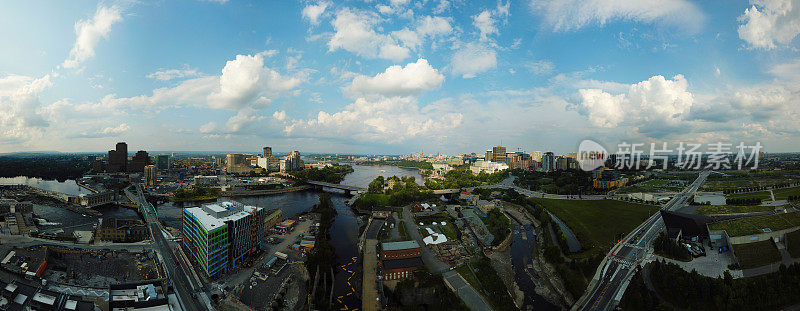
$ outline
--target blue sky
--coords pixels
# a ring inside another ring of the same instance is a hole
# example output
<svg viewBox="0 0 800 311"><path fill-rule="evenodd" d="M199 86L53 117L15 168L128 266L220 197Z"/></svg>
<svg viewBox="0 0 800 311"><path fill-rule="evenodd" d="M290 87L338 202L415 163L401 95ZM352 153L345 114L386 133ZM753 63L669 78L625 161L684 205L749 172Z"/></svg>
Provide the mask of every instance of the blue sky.
<svg viewBox="0 0 800 311"><path fill-rule="evenodd" d="M323 1L186 1L32 1L0 3L0 102L0 152L55 150L68 152L108 150L117 141L127 141L133 150L228 150L255 151L265 144L280 150L345 153L479 152L500 143L512 149L572 152L583 138L592 138L611 145L621 142L761 142L767 152L796 151L800 138L800 56L797 36L800 31L800 0L701 1L667 0L545 0L461 1L457 0Z"/></svg>

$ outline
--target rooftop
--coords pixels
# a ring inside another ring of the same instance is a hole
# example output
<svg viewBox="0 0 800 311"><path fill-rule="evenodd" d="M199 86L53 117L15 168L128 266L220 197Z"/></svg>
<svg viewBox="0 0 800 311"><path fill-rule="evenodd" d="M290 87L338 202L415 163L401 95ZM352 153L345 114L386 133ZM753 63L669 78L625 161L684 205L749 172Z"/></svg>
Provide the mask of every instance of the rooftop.
<svg viewBox="0 0 800 311"><path fill-rule="evenodd" d="M248 216L254 211L261 209L258 207L242 205L241 203L227 202L205 204L201 207L196 207L184 208L185 211L195 217L198 221L207 231L211 231L223 227L227 221L235 221Z"/></svg>
<svg viewBox="0 0 800 311"><path fill-rule="evenodd" d="M383 250L386 251L391 251L409 249L420 248L419 244L415 241L411 240L410 241L390 242L382 243L381 245Z"/></svg>
<svg viewBox="0 0 800 311"><path fill-rule="evenodd" d="M725 230L728 235L732 237L749 235L768 232L762 229L768 229L771 231L776 231L790 228L800 226L800 212L792 212L790 213L782 213L768 216L748 217L714 223L708 226L708 230Z"/></svg>

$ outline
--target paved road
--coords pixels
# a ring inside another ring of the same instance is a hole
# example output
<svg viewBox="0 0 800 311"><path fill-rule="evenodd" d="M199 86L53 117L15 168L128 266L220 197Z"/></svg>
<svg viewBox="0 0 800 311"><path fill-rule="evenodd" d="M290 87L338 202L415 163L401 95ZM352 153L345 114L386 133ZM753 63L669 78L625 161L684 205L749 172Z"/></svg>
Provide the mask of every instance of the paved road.
<svg viewBox="0 0 800 311"><path fill-rule="evenodd" d="M600 265L600 277L598 281L593 283L581 299L573 306L572 310L608 310L613 309L624 291L623 285L630 280L634 273L633 267L641 263L646 256L651 242L664 228L664 224L659 212L655 213L636 229L630 233L610 251L605 260L605 265ZM688 204L689 200L709 175L710 171L701 172L697 179L685 189L670 200L662 209L669 211L674 211Z"/></svg>
<svg viewBox="0 0 800 311"><path fill-rule="evenodd" d="M202 310L206 310L203 304L193 297L194 290L187 276L188 275L183 266L179 264L177 258L173 252L163 234L161 225L151 213L143 213L149 228L151 236L154 241L155 250L162 256L175 292L179 299L184 309L189 311ZM137 186L137 198L140 204L146 203L141 188ZM198 288L198 292L202 289Z"/></svg>

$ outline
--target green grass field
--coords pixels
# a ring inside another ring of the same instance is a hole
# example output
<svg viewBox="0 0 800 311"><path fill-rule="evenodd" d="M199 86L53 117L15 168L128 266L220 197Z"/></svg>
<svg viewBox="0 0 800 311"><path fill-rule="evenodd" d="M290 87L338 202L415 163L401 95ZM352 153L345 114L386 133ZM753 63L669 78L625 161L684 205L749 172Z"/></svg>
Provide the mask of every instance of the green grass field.
<svg viewBox="0 0 800 311"><path fill-rule="evenodd" d="M786 234L786 242L787 250L793 258L800 258L800 229Z"/></svg>
<svg viewBox="0 0 800 311"><path fill-rule="evenodd" d="M707 205L703 206L699 206L695 214L702 215L731 214L738 213L750 213L770 211L774 209L774 207L768 206L739 206L717 205Z"/></svg>
<svg viewBox="0 0 800 311"><path fill-rule="evenodd" d="M658 211L660 207L610 200L570 200L548 199L533 199L543 205L570 228L577 237L582 247L587 251L576 254L580 256L591 255L597 252L603 253L617 242L620 236L627 234L643 222L652 214Z"/></svg>
<svg viewBox="0 0 800 311"><path fill-rule="evenodd" d="M745 269L763 266L777 262L781 260L781 256L774 243L771 239L764 241L742 244L733 245L733 249L737 258L739 261L741 269Z"/></svg>
<svg viewBox="0 0 800 311"><path fill-rule="evenodd" d="M709 225L709 230L725 230L729 236L734 237L761 233L763 228L768 228L774 231L786 229L791 227L800 226L800 212L791 212L791 213L771 215L767 216L751 217L725 221L720 222Z"/></svg>
<svg viewBox="0 0 800 311"><path fill-rule="evenodd" d="M763 200L767 200L771 199L771 197L769 191L760 191L756 192L731 194L727 194L726 198L737 199L746 199L757 198Z"/></svg>
<svg viewBox="0 0 800 311"><path fill-rule="evenodd" d="M773 190L774 195L776 200L784 200L788 199L789 196L800 196L800 187L788 187L790 188L779 189Z"/></svg>

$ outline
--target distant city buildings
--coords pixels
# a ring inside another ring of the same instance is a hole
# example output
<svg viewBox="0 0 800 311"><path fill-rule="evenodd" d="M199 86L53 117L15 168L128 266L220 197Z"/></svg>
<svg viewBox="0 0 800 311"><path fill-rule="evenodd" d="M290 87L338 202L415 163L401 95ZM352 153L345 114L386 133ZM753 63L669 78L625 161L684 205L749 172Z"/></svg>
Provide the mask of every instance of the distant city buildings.
<svg viewBox="0 0 800 311"><path fill-rule="evenodd" d="M555 155L551 152L545 152L542 156L541 167L543 171L552 171L556 169L555 166Z"/></svg>
<svg viewBox="0 0 800 311"><path fill-rule="evenodd" d="M133 172L137 173L142 171L143 173L144 167L152 164L149 155L146 151L140 150L133 156L128 166L128 172Z"/></svg>
<svg viewBox="0 0 800 311"><path fill-rule="evenodd" d="M238 174L247 173L251 171L251 165L247 160L244 154L227 154L226 172L232 174Z"/></svg>
<svg viewBox="0 0 800 311"><path fill-rule="evenodd" d="M127 172L127 159L128 153L127 144L124 142L118 142L115 147L115 150L108 151L108 164L106 168L108 172Z"/></svg>
<svg viewBox="0 0 800 311"><path fill-rule="evenodd" d="M183 208L182 217L182 231L184 235L183 242L202 271L210 278L215 278L238 266L246 255L251 254L260 249L265 235L265 210L258 207L248 206L235 202L220 202L216 203L205 204L200 207Z"/></svg>
<svg viewBox="0 0 800 311"><path fill-rule="evenodd" d="M145 186L150 187L155 186L157 175L156 165L148 165L144 167L144 180Z"/></svg>
<svg viewBox="0 0 800 311"><path fill-rule="evenodd" d="M156 157L156 166L158 170L165 171L169 171L171 168L171 159L170 155L159 155L157 156Z"/></svg>
<svg viewBox="0 0 800 311"><path fill-rule="evenodd" d="M304 163L302 159L299 151L293 151L283 159L280 160L280 171L283 172L293 171L300 170L304 168Z"/></svg>
<svg viewBox="0 0 800 311"><path fill-rule="evenodd" d="M621 177L618 170L602 167L597 169L592 172L594 180L593 181L593 187L597 189L612 189L625 186L629 181L629 179L625 177Z"/></svg>
<svg viewBox="0 0 800 311"><path fill-rule="evenodd" d="M503 163L484 161L478 161L470 166L470 170L471 170L473 174L477 175L481 173L485 173L490 174L504 170L509 168L507 164Z"/></svg>

